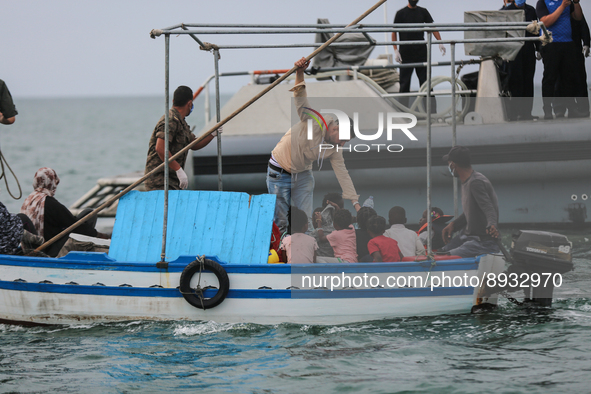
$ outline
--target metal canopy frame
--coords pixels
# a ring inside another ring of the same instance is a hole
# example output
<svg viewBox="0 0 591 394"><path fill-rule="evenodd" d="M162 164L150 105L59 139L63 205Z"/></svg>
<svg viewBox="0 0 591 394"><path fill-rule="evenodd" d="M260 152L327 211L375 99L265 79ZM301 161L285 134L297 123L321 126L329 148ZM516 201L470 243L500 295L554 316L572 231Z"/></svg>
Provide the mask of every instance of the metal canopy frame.
<svg viewBox="0 0 591 394"><path fill-rule="evenodd" d="M531 22L494 22L492 23L450 23L412 24L359 24L348 26L337 24L190 24L182 23L162 29L153 29L149 35L154 38L164 35L165 39L165 164L168 160L169 71L170 35L188 35L200 45L200 49L212 52L214 60L216 95L216 118L218 125L221 121L220 110L219 79L221 75L219 71L220 50L241 49L302 48L318 48L324 44L318 43L277 44L231 45L215 45L202 41L198 36L210 35L223 36L240 34L263 35L324 33L362 33L369 41L356 43L330 43L335 47L356 47L402 45L427 45L427 101L427 212L431 211L431 131L432 126L431 111L431 90L432 68L441 64L432 64L432 32L498 31L523 31ZM541 40L542 36L548 43L552 39L543 23L536 22L543 33L540 37L533 37L442 40L436 43L450 45L451 86L452 107L455 111L457 104L456 77L456 45L472 43L527 42ZM388 33L391 32L428 32L426 41L388 41L376 42L368 33ZM168 165L165 165L165 202L162 261L165 262L166 224L168 205ZM217 139L218 153L218 189L223 190L222 177L221 137L218 133ZM429 237L428 235L427 254L432 255L431 235L432 231L431 215L427 214ZM452 146L456 146L456 132L457 124L455 113L452 117ZM457 179L454 178L454 197L455 215L457 218L458 210ZM374 67L356 67L356 69L382 69L382 66ZM244 75L249 73L224 73L224 75ZM198 93L207 85L211 77L199 88ZM387 68L400 68L405 65L392 65Z"/></svg>

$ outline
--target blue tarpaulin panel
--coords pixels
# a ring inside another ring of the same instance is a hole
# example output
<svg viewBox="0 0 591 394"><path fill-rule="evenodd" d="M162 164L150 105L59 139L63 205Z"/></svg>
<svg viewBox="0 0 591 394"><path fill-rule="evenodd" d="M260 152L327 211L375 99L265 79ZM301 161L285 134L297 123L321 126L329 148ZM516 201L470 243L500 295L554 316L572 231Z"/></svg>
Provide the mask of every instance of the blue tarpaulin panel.
<svg viewBox="0 0 591 394"><path fill-rule="evenodd" d="M202 191L169 191L169 211L167 231L166 261L173 261L180 256L215 255L222 261L237 264L267 264L275 202L275 195L266 195L250 196L246 193ZM119 261L152 262L160 261L162 242L164 199L164 191L137 192L133 191L120 198L109 252L109 256Z"/></svg>

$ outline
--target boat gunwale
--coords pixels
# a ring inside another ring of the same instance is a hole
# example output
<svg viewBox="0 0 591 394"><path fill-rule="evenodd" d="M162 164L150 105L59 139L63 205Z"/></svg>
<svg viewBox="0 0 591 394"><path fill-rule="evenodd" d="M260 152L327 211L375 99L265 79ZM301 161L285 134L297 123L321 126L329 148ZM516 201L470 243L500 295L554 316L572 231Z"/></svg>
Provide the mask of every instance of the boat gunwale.
<svg viewBox="0 0 591 394"><path fill-rule="evenodd" d="M295 274L346 273L412 272L432 272L470 270L477 270L480 261L480 257L446 260L429 260L405 262L379 263L302 264L231 264L219 261L216 256L206 256L206 258L216 261L230 274ZM114 260L104 253L88 252L71 252L66 256L59 258L51 258L5 255L0 258L0 266L12 266L51 269L78 270L119 271L165 273L181 273L187 265L197 258L190 256L180 256L175 260L169 263L167 268L158 268L155 262L136 262L130 261L122 262Z"/></svg>
<svg viewBox="0 0 591 394"><path fill-rule="evenodd" d="M371 298L400 298L456 296L472 296L475 288L471 286L429 287L380 288L338 289L331 290L326 288L310 289L230 289L226 298L231 299L348 299ZM71 294L102 296L168 298L183 298L183 295L178 288L138 287L83 285L43 283L34 283L7 281L0 280L0 291L18 291L40 293ZM217 293L217 289L208 289L203 291L205 298L211 298Z"/></svg>

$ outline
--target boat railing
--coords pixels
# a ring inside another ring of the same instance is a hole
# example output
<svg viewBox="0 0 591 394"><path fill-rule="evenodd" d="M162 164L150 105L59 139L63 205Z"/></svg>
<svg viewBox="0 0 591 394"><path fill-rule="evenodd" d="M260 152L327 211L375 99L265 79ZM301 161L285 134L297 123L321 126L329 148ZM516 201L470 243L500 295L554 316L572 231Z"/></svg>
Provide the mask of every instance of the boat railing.
<svg viewBox="0 0 591 394"><path fill-rule="evenodd" d="M426 114L421 97L426 97L427 93L422 86L418 92L400 93L393 93L385 90L369 76L365 75L362 71L392 70L405 68L426 67L426 62L421 63L413 63L365 66L355 66L323 68L314 73L305 74L305 79L312 79L329 78L337 76L346 76L354 80L362 80L374 88L381 98L387 99L392 105L402 111L412 113L420 120L425 120ZM456 78L456 84L459 90L448 89L431 91L431 96L450 96L454 94L464 97L462 109L455 114L459 119L463 119L470 107L470 96L477 94L477 89L470 89L460 80ZM265 84L257 81L256 77L263 75L277 75L285 73L288 69L280 69L276 70L260 70L233 72L222 72L218 74L218 78L242 76L250 76L251 84ZM195 92L194 99L204 92L204 111L205 125L211 121L211 107L210 84L217 76L212 73ZM453 114L453 110L450 105L446 110L434 115L439 119L450 119ZM417 97L410 107L403 106L397 99L403 97ZM456 62L462 67L469 65L480 64L480 59L470 59ZM451 62L432 62L431 67L451 67ZM439 83L452 83L451 77L436 81ZM296 77L290 76L285 81L292 81Z"/></svg>
<svg viewBox="0 0 591 394"><path fill-rule="evenodd" d="M332 33L363 33L368 42L331 43L335 47L353 47L428 44L430 49L430 33L425 41L391 41L377 42L368 33L432 32L441 31L451 32L516 31L523 31L531 24L527 22L492 22L494 23L432 24L406 24L402 25L384 24L366 24L347 27L339 24L303 25L255 24L182 24L159 30L160 34L171 32L190 35L202 48L217 51L225 49L312 48L318 48L323 43L267 44L258 44L240 45L236 44L216 45L204 43L196 35L226 35L247 34L264 35L287 34ZM420 119L427 120L426 108L421 108L423 103L420 97L445 95L451 97L452 104L447 111L437 113L435 117L440 119L453 117L453 105L456 101L456 95L467 97L476 92L465 87L459 78L459 70L456 71L456 66L463 67L467 64L481 63L479 59L455 60L457 44L491 43L537 41L541 39L536 37L503 37L454 40L442 40L437 42L450 45L451 62L438 62L403 64L392 64L381 66L357 66L324 68L320 71L328 76L335 75L340 71L350 72L353 79L357 79L360 70L396 69L420 67L451 67L451 78L446 78L438 83L448 82L453 86L448 91L427 93L426 86L421 87L421 91L412 93L395 93L383 91L377 84L372 84L382 98L387 98L398 109L412 113ZM211 108L209 87L212 80L224 77L249 75L254 83L254 75L275 74L285 73L289 70L259 70L255 71L227 72L210 75L195 93L195 98L205 89L205 123L210 121ZM399 101L392 99L402 97L417 97L410 107L403 106ZM469 99L466 99L461 111L456 114L457 118L462 119L468 107ZM550 36L542 22L537 24L548 41Z"/></svg>
<svg viewBox="0 0 591 394"><path fill-rule="evenodd" d="M522 43L533 41L551 42L551 37L542 22L503 22L434 24L358 24L362 19L386 1L382 0L348 26L331 24L305 25L271 24L179 24L163 29L155 29L150 32L150 37L155 38L163 35L165 39L165 118L168 114L169 100L169 38L187 35L200 45L200 49L213 53L216 106L216 123L206 134L210 133L222 126L287 77L295 68L290 70L234 113L222 120L221 116L219 82L220 78L219 65L220 51L238 49L305 48L316 48L310 58L329 44L334 47L355 47L403 45L427 45L427 79L422 96L426 98L425 118L427 130L427 150L426 155L427 177L427 212L431 211L431 134L433 121L431 112L432 82L432 69L438 65L433 63L432 49L434 32L465 32L472 31L487 32L496 31L500 32L514 31L523 32L523 36L515 37L480 38L441 40L436 43L450 45L450 55L451 109L457 109L457 94L465 94L464 89L456 89L458 77L456 66L462 62L456 62L456 46L465 44L506 43ZM246 45L240 44L213 44L202 41L200 37L207 36L247 35L274 36L282 34L294 35L312 33L324 33L337 34L324 43L310 43L268 44L258 43ZM418 32L428 33L426 40L412 41L388 41L387 33ZM361 33L368 41L342 43L332 42L345 33ZM218 188L222 191L222 168L221 139L218 134ZM452 136L452 146L456 145L457 116L451 116ZM163 236L163 262L165 249L167 204L165 199L165 212ZM386 41L376 41L368 33L385 33ZM543 32L539 37L525 37L525 30ZM454 177L454 206L458 207L457 181ZM428 233L432 231L430 215L428 215ZM431 236L428 236L428 253L431 253ZM392 65L392 68L400 68L405 65ZM350 70L357 74L359 70ZM165 172L165 183L168 176ZM169 168L165 165L165 171ZM389 95L385 98L394 97Z"/></svg>
<svg viewBox="0 0 591 394"><path fill-rule="evenodd" d="M70 206L70 210L74 215L78 215L82 211L88 208L95 209L114 196L118 194L128 186L138 180L143 175L142 171L106 178L100 178L95 186L82 196ZM98 216L105 217L114 217L118 206L118 200L114 202L101 211ZM136 190L144 190L142 183Z"/></svg>

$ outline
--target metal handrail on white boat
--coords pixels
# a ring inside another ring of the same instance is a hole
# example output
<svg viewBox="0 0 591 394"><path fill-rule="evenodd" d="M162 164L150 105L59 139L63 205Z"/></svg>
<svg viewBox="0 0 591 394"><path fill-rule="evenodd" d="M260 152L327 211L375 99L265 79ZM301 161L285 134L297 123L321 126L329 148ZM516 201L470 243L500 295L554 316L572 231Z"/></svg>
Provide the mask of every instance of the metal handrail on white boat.
<svg viewBox="0 0 591 394"><path fill-rule="evenodd" d="M119 193L128 186L142 177L144 171L137 171L132 173L106 178L100 178L95 186L82 196L70 206L70 210L74 215L78 215L83 210L88 208L95 209L106 201ZM115 201L102 211L98 216L105 217L114 217L118 206L118 201ZM144 190L142 183L136 190Z"/></svg>
<svg viewBox="0 0 591 394"><path fill-rule="evenodd" d="M370 77L359 72L361 71L408 68L426 66L426 63L409 63L397 65L369 66L353 66L324 68L315 74L305 75L305 78L323 78L342 75L351 76L354 80L361 79L370 85L379 93L381 97L387 99L405 97L417 97L410 107L406 107L396 100L388 100L392 104L404 112L412 113L420 119L426 119L426 111L420 98L427 96L425 83L418 92L404 93L390 93L386 91ZM211 112L209 85L217 76L212 73L195 92L194 99L199 96L201 92L205 92L204 108L205 124L209 123ZM477 92L473 89L469 89L458 77L456 72L456 83L461 89L454 92L465 98L464 104L461 111L455 113L458 118L463 119L470 107L470 95ZM236 76L251 76L251 81L255 83L255 76L262 75L277 75L288 70L256 70L254 71L226 72L218 74L218 78ZM451 118L452 106L450 105L447 109L433 115L438 119ZM432 91L430 96L450 96L454 93L453 89L447 90ZM462 67L469 64L479 64L481 60L463 60L458 62ZM451 66L452 62L433 62L430 66L435 67ZM452 78L441 78L436 80L434 86L446 82L452 83ZM294 76L289 76L286 81L294 80Z"/></svg>
<svg viewBox="0 0 591 394"><path fill-rule="evenodd" d="M345 46L350 47L402 45L427 45L427 82L423 88L426 95L427 155L427 212L431 211L431 138L432 116L431 112L432 68L432 33L438 31L490 31L525 30L532 26L542 31L541 37L495 38L485 38L438 41L442 44L451 44L451 81L452 110L457 107L457 79L455 55L457 44L481 43L520 42L536 41L551 42L551 37L542 22L534 22L454 24L404 24L362 25L355 22L345 27L332 25L266 25L182 24L163 29L155 29L150 32L152 39L164 34L166 45L166 105L168 110L168 44L171 36L188 35L197 42L202 50L213 52L215 71L217 124L204 134L209 134L231 119L255 100L282 81L286 79L285 75L223 121L220 116L219 72L218 63L221 49L287 48L304 47L316 48L323 47L329 42L336 47ZM326 44L298 44L215 45L201 41L196 35L222 35L245 34L270 35L283 34L308 34L310 33L337 33ZM395 41L377 42L370 37L368 33L411 32L428 32L426 41ZM339 35L352 32L361 33L367 38L367 42L351 43L332 43ZM222 191L221 139L218 134L218 187ZM452 116L452 145L456 145L456 116ZM458 206L456 181L454 178L454 205ZM431 234L432 226L430 215L428 215L428 233ZM428 236L427 250L431 254L431 236ZM384 1L380 1L367 12L371 12ZM191 30L191 28L201 28L204 30ZM460 91L468 90L461 86Z"/></svg>

